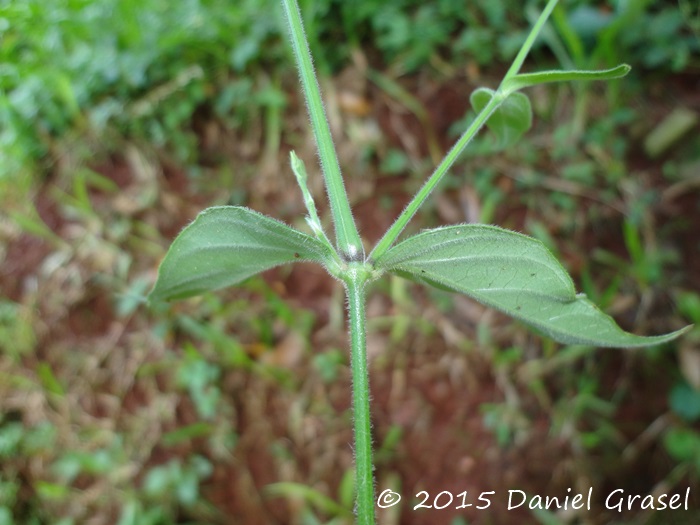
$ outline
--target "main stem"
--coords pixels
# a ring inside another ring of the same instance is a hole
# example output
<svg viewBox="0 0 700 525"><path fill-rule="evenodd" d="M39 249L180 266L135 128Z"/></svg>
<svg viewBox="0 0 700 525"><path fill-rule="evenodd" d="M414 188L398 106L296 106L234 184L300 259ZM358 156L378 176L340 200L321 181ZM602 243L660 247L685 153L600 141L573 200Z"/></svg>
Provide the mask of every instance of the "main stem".
<svg viewBox="0 0 700 525"><path fill-rule="evenodd" d="M361 239L355 223L342 179L338 158L333 142L312 61L312 57L304 31L300 10L296 0L282 0L289 26L292 46L299 71L301 83L318 149L336 233L336 240L339 251L350 260L364 259L364 251Z"/></svg>
<svg viewBox="0 0 700 525"><path fill-rule="evenodd" d="M355 465L356 507L357 525L374 525L374 493L369 392L369 374L366 349L365 316L365 287L367 280L367 271L358 263L355 269L351 268L344 279L348 301L349 328L351 339L351 360L355 449Z"/></svg>

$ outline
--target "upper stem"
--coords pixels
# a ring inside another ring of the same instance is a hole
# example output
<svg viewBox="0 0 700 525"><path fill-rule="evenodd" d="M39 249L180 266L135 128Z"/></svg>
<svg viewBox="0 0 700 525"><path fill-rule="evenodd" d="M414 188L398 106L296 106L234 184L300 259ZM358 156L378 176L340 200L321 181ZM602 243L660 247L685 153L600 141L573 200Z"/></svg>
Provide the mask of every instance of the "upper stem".
<svg viewBox="0 0 700 525"><path fill-rule="evenodd" d="M503 98L496 93L471 124L465 132L443 159L430 177L409 203L400 215L380 240L370 254L369 258L375 260L381 257L391 247L412 217L418 210L453 164L492 114L503 101Z"/></svg>
<svg viewBox="0 0 700 525"><path fill-rule="evenodd" d="M539 34L558 2L558 0L549 0L549 1L545 8L538 18L527 38L520 49L504 78L505 80L517 75Z"/></svg>
<svg viewBox="0 0 700 525"><path fill-rule="evenodd" d="M482 110L446 156L423 186L380 240L370 254L369 259L376 260L388 251L413 216L432 192L445 174L492 114L515 89L511 88L512 79L515 79L539 33L559 0L550 0L533 27L498 89L487 105Z"/></svg>
<svg viewBox="0 0 700 525"><path fill-rule="evenodd" d="M336 243L339 251L350 260L358 260L363 258L364 252L360 236L355 223L343 182L336 151L333 142L312 61L312 57L304 31L300 11L296 0L283 0L286 17L288 21L291 35L291 41L295 56L316 142L318 148L336 234Z"/></svg>

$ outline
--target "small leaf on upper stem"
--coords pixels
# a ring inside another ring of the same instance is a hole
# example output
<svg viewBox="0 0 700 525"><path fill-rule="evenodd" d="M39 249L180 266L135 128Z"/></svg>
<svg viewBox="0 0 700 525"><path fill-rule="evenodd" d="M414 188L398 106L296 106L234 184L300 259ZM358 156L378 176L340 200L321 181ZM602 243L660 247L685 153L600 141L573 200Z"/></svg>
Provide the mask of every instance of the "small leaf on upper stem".
<svg viewBox="0 0 700 525"><path fill-rule="evenodd" d="M149 296L149 300L167 300L184 298L236 284L258 273L282 264L303 260L314 261L327 266L332 265L334 259L328 248L318 240L294 229L276 220L243 207L231 206L222 206L206 209L179 234L171 246L160 266L157 281Z"/></svg>
<svg viewBox="0 0 700 525"><path fill-rule="evenodd" d="M521 93L511 93L488 119L486 126L497 136L497 145L500 150L512 145L519 140L522 135L529 130L532 124L532 111L530 102L527 96ZM478 113L487 105L496 92L487 88L479 88L470 95L470 101L474 110Z"/></svg>
<svg viewBox="0 0 700 525"><path fill-rule="evenodd" d="M516 75L503 81L501 89L508 93L544 83L581 81L601 81L618 79L624 77L631 71L631 67L626 64L621 64L613 68L605 70L564 70L542 71L534 73L525 73Z"/></svg>
<svg viewBox="0 0 700 525"><path fill-rule="evenodd" d="M459 225L428 230L409 238L395 246L375 262L376 268L412 278L417 281L463 293L484 304L521 320L561 343L590 345L605 347L637 347L668 342L683 333L687 328L666 335L646 337L628 333L619 328L612 318L600 310L582 294L576 294L573 283L567 272L541 242L521 234L486 225Z"/></svg>

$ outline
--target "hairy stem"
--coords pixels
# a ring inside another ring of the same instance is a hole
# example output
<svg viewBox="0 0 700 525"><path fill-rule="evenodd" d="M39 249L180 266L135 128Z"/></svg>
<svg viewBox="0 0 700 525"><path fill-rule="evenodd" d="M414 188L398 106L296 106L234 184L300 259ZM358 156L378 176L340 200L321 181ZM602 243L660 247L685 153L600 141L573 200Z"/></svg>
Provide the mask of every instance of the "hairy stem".
<svg viewBox="0 0 700 525"><path fill-rule="evenodd" d="M369 259L376 260L389 250L415 213L416 213L466 147L487 121L492 114L505 100L509 94L524 86L516 85L519 71L537 37L558 1L559 0L549 0L544 10L536 22L497 91L490 101L482 110L446 156L423 186L380 240L370 254Z"/></svg>
<svg viewBox="0 0 700 525"><path fill-rule="evenodd" d="M335 229L337 249L349 260L361 260L364 255L362 244L351 210L343 182L337 156L326 115L312 61L312 57L304 31L300 11L296 0L283 0L284 9L290 30L291 41L312 126L317 145Z"/></svg>
<svg viewBox="0 0 700 525"><path fill-rule="evenodd" d="M519 51L505 76L504 80L511 78L518 74L538 35L557 4L559 0L550 0L540 15L525 41Z"/></svg>
<svg viewBox="0 0 700 525"><path fill-rule="evenodd" d="M383 236L372 251L369 258L375 260L381 257L393 244L411 219L432 192L460 155L492 114L505 99L495 95L477 116L462 136L447 154L430 177Z"/></svg>
<svg viewBox="0 0 700 525"><path fill-rule="evenodd" d="M367 272L359 263L355 269L349 269L345 281L348 303L349 327L351 339L351 359L355 448L355 465L356 505L357 525L374 525L374 492L369 392L369 374L366 350L365 315L365 285L367 281Z"/></svg>

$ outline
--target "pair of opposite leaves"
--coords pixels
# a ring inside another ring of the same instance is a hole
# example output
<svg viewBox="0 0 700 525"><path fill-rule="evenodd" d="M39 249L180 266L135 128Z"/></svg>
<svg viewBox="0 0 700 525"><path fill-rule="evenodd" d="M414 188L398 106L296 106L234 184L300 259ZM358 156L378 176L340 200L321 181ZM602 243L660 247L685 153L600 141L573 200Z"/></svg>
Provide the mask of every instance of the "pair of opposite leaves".
<svg viewBox="0 0 700 525"><path fill-rule="evenodd" d="M582 294L576 294L573 282L564 268L540 241L518 233L487 225L465 224L426 230L397 244L371 263L375 271L392 273L441 288L463 293L482 303L523 321L560 343L613 347L635 347L663 343L677 337L688 328L664 335L645 337L622 331L611 317L601 311ZM244 207L222 206L206 209L175 239L160 267L157 281L149 297L152 301L179 299L230 286L256 274L279 265L302 260L315 262L328 267L337 264L337 258L327 243ZM495 134L499 147L506 147L516 141L531 126L532 114L528 98L523 93L512 93L488 120L487 125ZM477 113L489 102L495 92L481 87L472 94L471 101Z"/></svg>

